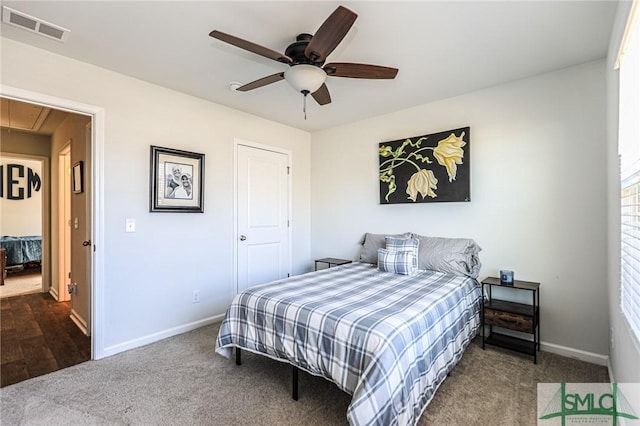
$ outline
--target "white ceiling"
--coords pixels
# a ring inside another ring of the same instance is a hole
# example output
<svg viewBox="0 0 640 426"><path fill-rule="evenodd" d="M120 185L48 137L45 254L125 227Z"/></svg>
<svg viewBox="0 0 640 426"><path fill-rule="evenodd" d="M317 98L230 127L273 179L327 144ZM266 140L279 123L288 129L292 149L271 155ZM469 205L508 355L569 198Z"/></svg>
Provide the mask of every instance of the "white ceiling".
<svg viewBox="0 0 640 426"><path fill-rule="evenodd" d="M283 2L261 1L162 1L75 1L61 2L2 1L6 6L72 31L64 44L2 23L2 36L282 123L310 131L327 128L449 97L513 80L605 57L617 5L616 1L421 1ZM286 69L287 65L247 52L209 37L208 32L216 29L281 52L302 32L313 33L340 3L360 15L340 46L328 58L327 62L361 62L396 67L400 70L395 80L366 80L329 77L327 83L333 103L320 107L309 97L306 122L302 112L303 97L283 81L244 93L230 91L229 82L246 83Z"/></svg>

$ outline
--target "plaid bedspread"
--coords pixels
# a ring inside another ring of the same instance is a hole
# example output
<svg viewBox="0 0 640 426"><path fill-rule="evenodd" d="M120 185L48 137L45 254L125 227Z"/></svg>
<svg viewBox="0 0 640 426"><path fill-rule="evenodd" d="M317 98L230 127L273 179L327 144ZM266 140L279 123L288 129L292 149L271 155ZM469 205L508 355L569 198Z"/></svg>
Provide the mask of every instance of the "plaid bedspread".
<svg viewBox="0 0 640 426"><path fill-rule="evenodd" d="M379 272L375 266L361 263L352 263L249 288L235 297L220 328L215 351L229 359L235 346L292 364L312 374L325 377L353 396L346 417L352 425L415 425L438 387L459 360L464 350L479 328L480 291L474 279L429 271L410 276Z"/></svg>

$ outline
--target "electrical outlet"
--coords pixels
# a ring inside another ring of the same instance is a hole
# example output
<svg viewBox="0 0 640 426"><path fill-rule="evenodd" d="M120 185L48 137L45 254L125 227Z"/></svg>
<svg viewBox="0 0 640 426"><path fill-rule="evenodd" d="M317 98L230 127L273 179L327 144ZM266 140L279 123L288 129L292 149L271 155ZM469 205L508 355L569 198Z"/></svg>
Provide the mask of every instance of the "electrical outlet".
<svg viewBox="0 0 640 426"><path fill-rule="evenodd" d="M199 290L194 290L193 293L192 299L192 303L199 303L200 301L200 295Z"/></svg>

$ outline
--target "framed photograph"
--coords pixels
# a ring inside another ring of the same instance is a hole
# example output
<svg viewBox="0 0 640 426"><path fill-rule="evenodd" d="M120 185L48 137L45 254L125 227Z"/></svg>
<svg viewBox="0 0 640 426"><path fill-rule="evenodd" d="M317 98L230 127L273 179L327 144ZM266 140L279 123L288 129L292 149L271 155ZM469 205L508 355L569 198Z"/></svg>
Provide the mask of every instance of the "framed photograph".
<svg viewBox="0 0 640 426"><path fill-rule="evenodd" d="M73 165L72 170L72 187L73 193L83 193L83 161L78 161Z"/></svg>
<svg viewBox="0 0 640 426"><path fill-rule="evenodd" d="M204 154L200 154L186 151L155 146L151 146L150 165L150 212L183 212L204 213Z"/></svg>

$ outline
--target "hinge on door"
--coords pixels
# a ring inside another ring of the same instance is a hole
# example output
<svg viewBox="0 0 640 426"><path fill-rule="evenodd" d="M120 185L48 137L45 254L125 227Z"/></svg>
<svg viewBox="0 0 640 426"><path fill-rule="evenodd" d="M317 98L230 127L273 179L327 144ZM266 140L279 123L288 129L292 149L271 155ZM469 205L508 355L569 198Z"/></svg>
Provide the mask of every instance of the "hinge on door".
<svg viewBox="0 0 640 426"><path fill-rule="evenodd" d="M290 277L290 273L289 274L288 272L287 277Z"/></svg>
<svg viewBox="0 0 640 426"><path fill-rule="evenodd" d="M290 172L290 166L287 166L287 173L289 176Z"/></svg>
<svg viewBox="0 0 640 426"><path fill-rule="evenodd" d="M291 221L287 220L287 227L290 227L290 222Z"/></svg>
<svg viewBox="0 0 640 426"><path fill-rule="evenodd" d="M68 278L71 279L71 272L68 273Z"/></svg>

